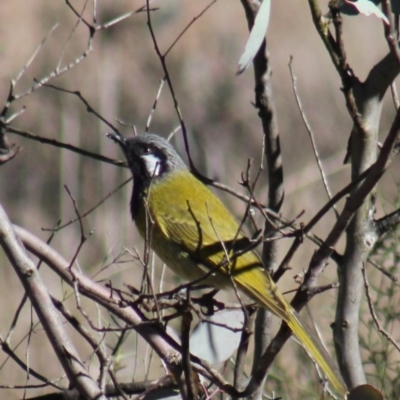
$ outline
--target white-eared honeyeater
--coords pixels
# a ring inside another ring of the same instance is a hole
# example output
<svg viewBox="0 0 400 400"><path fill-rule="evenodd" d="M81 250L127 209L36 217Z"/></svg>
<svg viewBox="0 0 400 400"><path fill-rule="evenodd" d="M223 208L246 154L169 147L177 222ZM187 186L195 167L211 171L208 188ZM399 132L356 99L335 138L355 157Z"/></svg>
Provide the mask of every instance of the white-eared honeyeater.
<svg viewBox="0 0 400 400"><path fill-rule="evenodd" d="M148 238L151 247L165 264L181 277L190 281L200 279L206 276L205 282L217 288L233 288L233 283L244 293L287 323L290 328L311 356L319 365L335 389L344 396L347 390L329 355L278 290L272 279L265 270L261 260L255 251L244 251L249 243L240 231L237 223L231 214L218 198L200 181L190 172L181 158L169 143L160 136L152 134L140 135L128 139L116 134L107 135L120 145L126 157L134 179L133 192L130 205L131 214L142 237Z"/></svg>

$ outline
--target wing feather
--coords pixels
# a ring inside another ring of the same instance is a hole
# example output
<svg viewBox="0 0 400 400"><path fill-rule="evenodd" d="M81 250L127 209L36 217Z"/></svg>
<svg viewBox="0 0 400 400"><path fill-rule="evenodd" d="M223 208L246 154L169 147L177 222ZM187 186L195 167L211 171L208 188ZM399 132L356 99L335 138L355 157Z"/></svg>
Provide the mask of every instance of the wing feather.
<svg viewBox="0 0 400 400"><path fill-rule="evenodd" d="M181 176L177 176L159 183L150 189L151 203L156 202L157 215L153 216L156 225L168 239L178 245L183 251L187 252L194 261L205 266L209 269L220 267L220 271L227 276L231 275L240 289L252 298L262 304L282 319L287 320L288 304L278 291L270 276L265 273L262 263L256 252L252 251L246 252L238 257L233 256L236 251L245 249L250 243L239 230L239 226L231 214L217 197L204 185L199 185L196 178L190 174L181 173ZM224 265L227 250L231 261L229 265ZM180 196L163 196L162 193L180 193ZM168 185L168 192L163 187L164 183ZM251 274L246 273L249 269L253 270ZM182 187L187 188L182 195Z"/></svg>

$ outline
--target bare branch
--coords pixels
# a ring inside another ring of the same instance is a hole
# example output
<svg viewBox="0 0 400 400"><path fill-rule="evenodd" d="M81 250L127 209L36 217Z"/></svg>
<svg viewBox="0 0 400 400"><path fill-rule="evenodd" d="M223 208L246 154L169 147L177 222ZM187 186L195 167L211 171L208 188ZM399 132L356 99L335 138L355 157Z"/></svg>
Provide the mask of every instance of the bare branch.
<svg viewBox="0 0 400 400"><path fill-rule="evenodd" d="M59 390L63 390L64 388L49 380L45 377L30 367L27 366L21 359L17 357L14 351L10 347L8 341L3 341L0 337L0 344L1 348L5 354L6 354L19 366L33 377L39 380L40 381L44 382L44 385L40 385L40 387L47 386L52 386L57 389Z"/></svg>
<svg viewBox="0 0 400 400"><path fill-rule="evenodd" d="M370 312L371 315L377 330L396 348L399 353L400 351L400 345L393 339L391 335L382 328L379 322L377 315L376 315L370 294L368 280L366 275L365 266L363 266L362 271L363 276L364 280L364 285L366 293L367 301Z"/></svg>
<svg viewBox="0 0 400 400"><path fill-rule="evenodd" d="M46 288L37 270L31 261L27 256L18 239L2 207L0 207L0 243L13 266L25 289L46 332L49 339L58 358L70 380L82 395L91 398L95 397L106 400L97 385L88 374L79 358L78 354L63 329Z"/></svg>
<svg viewBox="0 0 400 400"><path fill-rule="evenodd" d="M42 228L43 231L47 231L56 232L63 229L68 226L74 223L83 219L89 215L99 207L108 199L111 197L127 184L132 181L132 177L130 177L119 185L105 196L98 202L96 204L80 215L80 217L75 218L61 225L61 221L56 228Z"/></svg>
<svg viewBox="0 0 400 400"><path fill-rule="evenodd" d="M126 167L126 163L122 161L116 161L101 155L94 153L88 151L77 147L67 143L62 143L55 139L51 139L36 135L32 133L8 126L7 131L29 139L48 144L56 147L63 148L84 156L97 160L108 163L113 165Z"/></svg>
<svg viewBox="0 0 400 400"><path fill-rule="evenodd" d="M385 24L384 25L385 34L388 45L391 52L397 59L400 67L400 52L397 35L394 26L394 20L390 2L389 0L382 0L382 9L389 21L389 25Z"/></svg>
<svg viewBox="0 0 400 400"><path fill-rule="evenodd" d="M147 133L149 130L152 118L153 115L156 109L158 101L162 91L165 81L164 77L163 79L161 79L158 91L156 95L156 97L154 101L153 106L150 112L146 125L145 129L145 133Z"/></svg>
<svg viewBox="0 0 400 400"><path fill-rule="evenodd" d="M398 209L393 212L381 218L376 220L375 223L378 235L381 236L385 234L395 227L400 223L400 209Z"/></svg>
<svg viewBox="0 0 400 400"><path fill-rule="evenodd" d="M126 399L126 395L140 395L134 398L136 399L142 399L144 395L153 392L154 392L156 396L159 390L162 394L164 390L170 390L178 388L170 375L167 375L159 379L152 381L142 381L127 383L109 384L105 385L105 395L110 399L119 396L121 396ZM74 389L64 390L64 391L31 398L28 400L80 400L82 399L78 391Z"/></svg>
<svg viewBox="0 0 400 400"><path fill-rule="evenodd" d="M297 78L294 76L292 66L293 58L290 56L289 69L292 80L292 86L297 105L299 109L301 116L307 131L311 142L313 151L324 187L329 199L332 200L332 196L325 173L323 169L321 161L315 141L314 134L303 109L297 90ZM338 216L338 212L335 204L333 204L332 208L334 211L337 218Z"/></svg>
<svg viewBox="0 0 400 400"><path fill-rule="evenodd" d="M173 49L178 42L193 24L200 18L215 4L217 0L212 0L201 12L190 21L187 25L179 34L173 42L164 53L164 57L167 57L168 53Z"/></svg>
<svg viewBox="0 0 400 400"><path fill-rule="evenodd" d="M70 263L65 260L54 250L36 237L20 227L14 226L14 228L27 249L45 262L51 268L67 283L72 287L74 283L74 278L78 283L78 287L81 294L93 299L98 303L127 323L129 327L136 329L155 350L158 355L168 363L168 360L176 358L176 349L169 344L174 341L167 337L163 330L157 324L146 324L146 319L138 309L134 306L126 308L124 303L113 295L113 292L101 286L79 272L69 267ZM175 348L180 347L174 343ZM70 271L73 271L73 278Z"/></svg>

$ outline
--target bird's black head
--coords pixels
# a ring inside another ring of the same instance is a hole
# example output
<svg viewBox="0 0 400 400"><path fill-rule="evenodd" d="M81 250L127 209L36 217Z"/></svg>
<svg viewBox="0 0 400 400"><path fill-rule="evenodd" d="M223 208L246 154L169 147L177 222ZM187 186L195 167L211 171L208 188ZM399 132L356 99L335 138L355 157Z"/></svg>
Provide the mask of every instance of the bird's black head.
<svg viewBox="0 0 400 400"><path fill-rule="evenodd" d="M163 138L154 134L147 134L139 135L126 139L119 135L111 134L106 135L120 145L125 155L135 180L139 180L146 184L153 180L157 179L170 172L177 170L181 170L188 169L181 158L169 143Z"/></svg>
<svg viewBox="0 0 400 400"><path fill-rule="evenodd" d="M106 135L120 145L126 157L134 179L134 185L131 203L131 212L134 219L140 203L146 191L150 184L155 184L157 180L161 179L173 171L183 170L187 170L187 167L181 158L171 145L163 138L154 134L147 134L139 135L129 138L125 138L120 135L110 133Z"/></svg>

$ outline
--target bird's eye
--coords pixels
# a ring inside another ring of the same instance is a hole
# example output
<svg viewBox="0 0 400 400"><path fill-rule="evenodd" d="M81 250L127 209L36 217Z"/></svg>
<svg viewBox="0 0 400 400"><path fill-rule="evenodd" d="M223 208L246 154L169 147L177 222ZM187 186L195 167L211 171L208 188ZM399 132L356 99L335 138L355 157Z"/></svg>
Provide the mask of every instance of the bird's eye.
<svg viewBox="0 0 400 400"><path fill-rule="evenodd" d="M152 154L152 149L149 147L144 147L143 150L143 154L146 155Z"/></svg>

